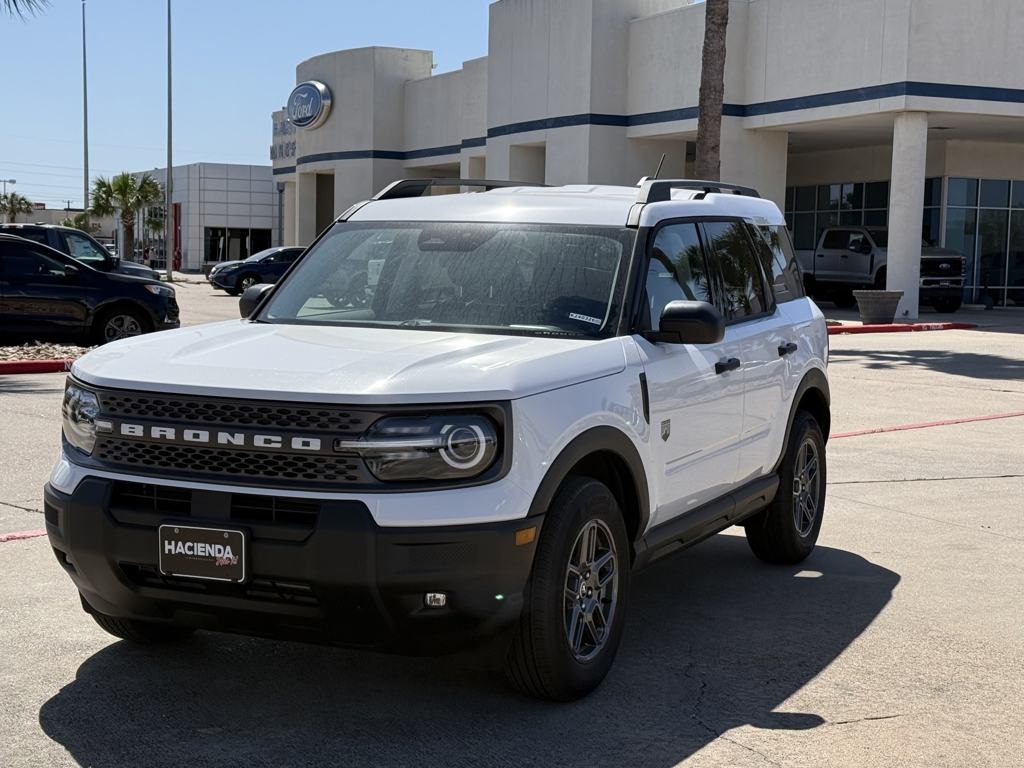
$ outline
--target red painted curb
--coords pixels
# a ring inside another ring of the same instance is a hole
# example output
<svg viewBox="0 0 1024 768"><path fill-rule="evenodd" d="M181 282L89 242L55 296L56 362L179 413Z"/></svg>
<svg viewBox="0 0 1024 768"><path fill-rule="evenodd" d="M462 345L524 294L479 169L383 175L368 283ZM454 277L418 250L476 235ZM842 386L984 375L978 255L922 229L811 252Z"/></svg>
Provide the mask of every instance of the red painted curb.
<svg viewBox="0 0 1024 768"><path fill-rule="evenodd" d="M985 421L1024 417L1024 411L987 415L950 419L944 420L865 429L847 432L830 434L830 439L837 439L876 434L920 429Z"/></svg>
<svg viewBox="0 0 1024 768"><path fill-rule="evenodd" d="M977 324L957 322L935 322L931 323L903 323L881 324L847 325L830 325L827 329L828 335L878 333L913 332L949 330L962 330L977 329Z"/></svg>
<svg viewBox="0 0 1024 768"><path fill-rule="evenodd" d="M60 359L58 360L28 360L0 361L0 375L7 374L20 374L69 372L74 359Z"/></svg>
<svg viewBox="0 0 1024 768"><path fill-rule="evenodd" d="M44 529L35 529L37 530L24 531L5 534L0 534L0 543L11 541L22 540L45 536L47 531Z"/></svg>

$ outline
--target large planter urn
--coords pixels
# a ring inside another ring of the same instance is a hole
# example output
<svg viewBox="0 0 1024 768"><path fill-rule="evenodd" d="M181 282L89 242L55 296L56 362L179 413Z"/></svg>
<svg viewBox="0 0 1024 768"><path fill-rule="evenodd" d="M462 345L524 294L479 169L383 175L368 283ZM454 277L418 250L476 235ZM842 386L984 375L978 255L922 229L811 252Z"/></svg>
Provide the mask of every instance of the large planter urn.
<svg viewBox="0 0 1024 768"><path fill-rule="evenodd" d="M903 291L871 290L855 290L853 294L858 304L861 321L866 324L893 324L899 302L903 295Z"/></svg>

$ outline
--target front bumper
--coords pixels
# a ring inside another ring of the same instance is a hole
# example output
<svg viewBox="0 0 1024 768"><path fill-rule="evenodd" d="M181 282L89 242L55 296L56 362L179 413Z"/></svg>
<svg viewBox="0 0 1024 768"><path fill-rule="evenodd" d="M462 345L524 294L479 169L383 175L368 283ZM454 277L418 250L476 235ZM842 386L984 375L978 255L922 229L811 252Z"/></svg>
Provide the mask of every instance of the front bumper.
<svg viewBox="0 0 1024 768"><path fill-rule="evenodd" d="M107 615L246 634L375 647L404 652L438 652L464 646L503 630L518 619L538 537L517 546L516 531L542 525L542 518L459 526L389 528L378 526L364 503L351 500L322 500L315 516L278 522L264 519L238 520L232 497L243 494L164 487L163 494L178 494L169 506L127 504L118 480L89 477L67 495L48 484L44 490L46 529L56 557L82 594L84 608ZM247 530L249 575L242 585L161 576L158 566L157 527L164 522ZM427 609L424 592L446 592L447 606Z"/></svg>
<svg viewBox="0 0 1024 768"><path fill-rule="evenodd" d="M219 273L211 274L208 279L209 283L215 287L224 290L234 289L237 278L237 274L230 272L224 273Z"/></svg>
<svg viewBox="0 0 1024 768"><path fill-rule="evenodd" d="M964 289L963 280L943 280L936 278L922 278L920 282L919 298L923 301L931 301L939 299L945 299L962 298Z"/></svg>

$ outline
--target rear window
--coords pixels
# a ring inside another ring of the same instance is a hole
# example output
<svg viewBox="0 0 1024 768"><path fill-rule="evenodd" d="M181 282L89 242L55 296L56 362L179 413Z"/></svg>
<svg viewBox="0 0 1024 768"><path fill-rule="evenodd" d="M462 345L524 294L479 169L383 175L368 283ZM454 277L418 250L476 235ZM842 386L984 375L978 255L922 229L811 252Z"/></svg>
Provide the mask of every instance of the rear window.
<svg viewBox="0 0 1024 768"><path fill-rule="evenodd" d="M755 239L756 249L772 288L777 304L804 297L803 277L795 255L788 231L785 225L762 225L754 228L762 236Z"/></svg>

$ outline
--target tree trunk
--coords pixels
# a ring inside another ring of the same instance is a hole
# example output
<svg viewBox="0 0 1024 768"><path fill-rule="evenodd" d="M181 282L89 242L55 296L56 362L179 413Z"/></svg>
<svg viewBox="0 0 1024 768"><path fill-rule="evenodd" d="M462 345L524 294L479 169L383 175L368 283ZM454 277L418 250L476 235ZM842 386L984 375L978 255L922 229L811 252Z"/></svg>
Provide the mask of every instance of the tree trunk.
<svg viewBox="0 0 1024 768"><path fill-rule="evenodd" d="M128 253L120 253L120 259L130 262L134 260L134 251L135 247L134 236L135 223L134 218L122 217L123 239L123 243L122 248Z"/></svg>
<svg viewBox="0 0 1024 768"><path fill-rule="evenodd" d="M698 111L698 125L695 174L698 179L720 181L720 143L726 55L726 35L728 20L729 0L706 0L704 37Z"/></svg>

